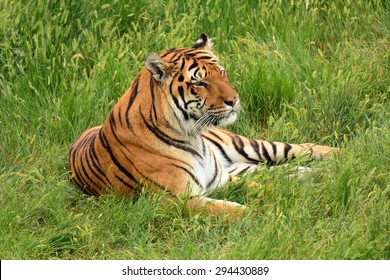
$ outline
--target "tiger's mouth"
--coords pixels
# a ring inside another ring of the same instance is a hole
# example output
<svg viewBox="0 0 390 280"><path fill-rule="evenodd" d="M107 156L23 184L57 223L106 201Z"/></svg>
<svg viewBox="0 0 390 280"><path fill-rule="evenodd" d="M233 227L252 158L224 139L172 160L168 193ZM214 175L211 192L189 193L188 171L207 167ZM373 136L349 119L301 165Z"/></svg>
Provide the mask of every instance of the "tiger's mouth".
<svg viewBox="0 0 390 280"><path fill-rule="evenodd" d="M206 112L201 118L207 119L209 125L222 126L228 125L233 123L236 119L238 115L238 108L232 108L232 109L225 111L221 113L210 113Z"/></svg>
<svg viewBox="0 0 390 280"><path fill-rule="evenodd" d="M224 126L230 124L231 124L236 120L237 116L237 112L235 111L231 111L227 113L220 114L216 114L209 112L206 111L201 117L197 118L193 124L188 128L187 133L187 134L191 135L195 135L199 134L202 130L206 129L211 126Z"/></svg>
<svg viewBox="0 0 390 280"><path fill-rule="evenodd" d="M230 112L226 114L227 115L222 118L218 119L219 120L215 123L213 123L213 125L222 126L226 126L235 122L237 118L238 114L238 111L236 110L231 110Z"/></svg>
<svg viewBox="0 0 390 280"><path fill-rule="evenodd" d="M234 123L237 118L239 110L240 110L240 105L238 101L237 104L221 112L215 112L211 113L205 112L204 116L205 115L209 114L210 116L209 121L210 119L210 125L221 126L225 126Z"/></svg>
<svg viewBox="0 0 390 280"><path fill-rule="evenodd" d="M237 118L240 106L238 102L236 105L228 109L224 110L207 110L203 112L199 117L194 114L190 114L195 123L191 124L187 131L187 133L191 135L195 135L199 133L208 127L213 126L226 126L231 124L235 122Z"/></svg>

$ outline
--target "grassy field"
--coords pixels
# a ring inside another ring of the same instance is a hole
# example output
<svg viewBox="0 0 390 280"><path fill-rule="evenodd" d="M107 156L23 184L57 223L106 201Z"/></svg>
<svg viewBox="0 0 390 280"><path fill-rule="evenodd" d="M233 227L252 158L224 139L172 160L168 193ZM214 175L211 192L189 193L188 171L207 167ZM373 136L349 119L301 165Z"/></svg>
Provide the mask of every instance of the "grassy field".
<svg viewBox="0 0 390 280"><path fill-rule="evenodd" d="M108 1L0 0L0 259L390 259L390 108L389 104L390 84L390 15L388 1L285 1L279 0L257 1L220 0L214 1ZM130 199L109 195L98 198L88 197L68 182L67 155L70 145L84 129L101 123L143 65L146 54L172 47L192 46L201 32L206 32L216 43L215 50L229 74L231 83L240 94L243 108L240 118L230 129L238 133L256 138L295 143L310 142L341 147L345 150L333 160L324 162L293 162L292 166L302 164L312 167L314 173L303 179L287 176L291 170L279 167L262 171L213 195L245 203L250 207L246 217L236 221L189 212L181 205L163 205L159 196L144 193ZM263 183L264 188L250 191L245 188L248 179Z"/></svg>

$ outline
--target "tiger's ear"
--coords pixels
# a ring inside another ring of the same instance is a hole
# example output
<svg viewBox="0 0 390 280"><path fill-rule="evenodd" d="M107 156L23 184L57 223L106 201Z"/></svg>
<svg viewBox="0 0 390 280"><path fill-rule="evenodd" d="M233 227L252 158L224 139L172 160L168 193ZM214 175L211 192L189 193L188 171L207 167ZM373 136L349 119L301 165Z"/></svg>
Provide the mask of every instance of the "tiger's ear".
<svg viewBox="0 0 390 280"><path fill-rule="evenodd" d="M213 44L213 42L208 37L205 33L201 33L200 37L199 38L192 47L193 48L203 50L212 50Z"/></svg>
<svg viewBox="0 0 390 280"><path fill-rule="evenodd" d="M157 82L161 83L167 78L171 75L173 68L171 64L167 62L164 61L158 54L154 53L150 53L147 57L146 59L145 66L149 71Z"/></svg>

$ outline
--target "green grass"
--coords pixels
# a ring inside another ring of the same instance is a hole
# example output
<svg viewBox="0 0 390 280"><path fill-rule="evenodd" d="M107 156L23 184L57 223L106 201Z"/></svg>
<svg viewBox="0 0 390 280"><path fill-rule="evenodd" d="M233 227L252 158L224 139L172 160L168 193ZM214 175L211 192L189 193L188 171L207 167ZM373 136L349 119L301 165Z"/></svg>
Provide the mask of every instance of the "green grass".
<svg viewBox="0 0 390 280"><path fill-rule="evenodd" d="M390 48L389 37L390 17L388 1L271 1L128 1L56 1L52 0L14 1L0 0L0 259L349 259L390 259L389 203L390 199ZM201 32L207 32L216 42L215 50L228 72L231 83L240 94L243 106L241 116L231 130L251 137L296 143L307 142L343 147L345 151L332 161L303 163L313 168L313 175L303 179L288 176L289 169L277 168L263 171L213 195L245 203L250 207L247 216L239 221L187 212L181 204L164 205L158 195L142 194L130 199L109 195L98 198L88 197L68 182L67 155L70 145L84 129L101 123L140 69L147 54L172 47L191 46ZM261 182L265 186L257 190L247 190L246 180Z"/></svg>

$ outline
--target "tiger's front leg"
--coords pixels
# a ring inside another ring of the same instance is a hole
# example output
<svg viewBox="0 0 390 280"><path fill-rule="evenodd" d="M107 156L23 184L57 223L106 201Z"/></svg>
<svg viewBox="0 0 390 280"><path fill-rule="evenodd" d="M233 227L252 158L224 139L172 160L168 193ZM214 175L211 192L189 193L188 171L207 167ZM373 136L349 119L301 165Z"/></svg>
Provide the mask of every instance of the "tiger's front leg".
<svg viewBox="0 0 390 280"><path fill-rule="evenodd" d="M317 145L309 143L301 144L291 144L279 142L257 140L238 135L217 127L214 127L202 133L202 137L205 139L217 157L232 176L242 173L255 172L259 163L282 163L298 157L307 155L310 159L317 160L331 158L338 149L326 146Z"/></svg>

